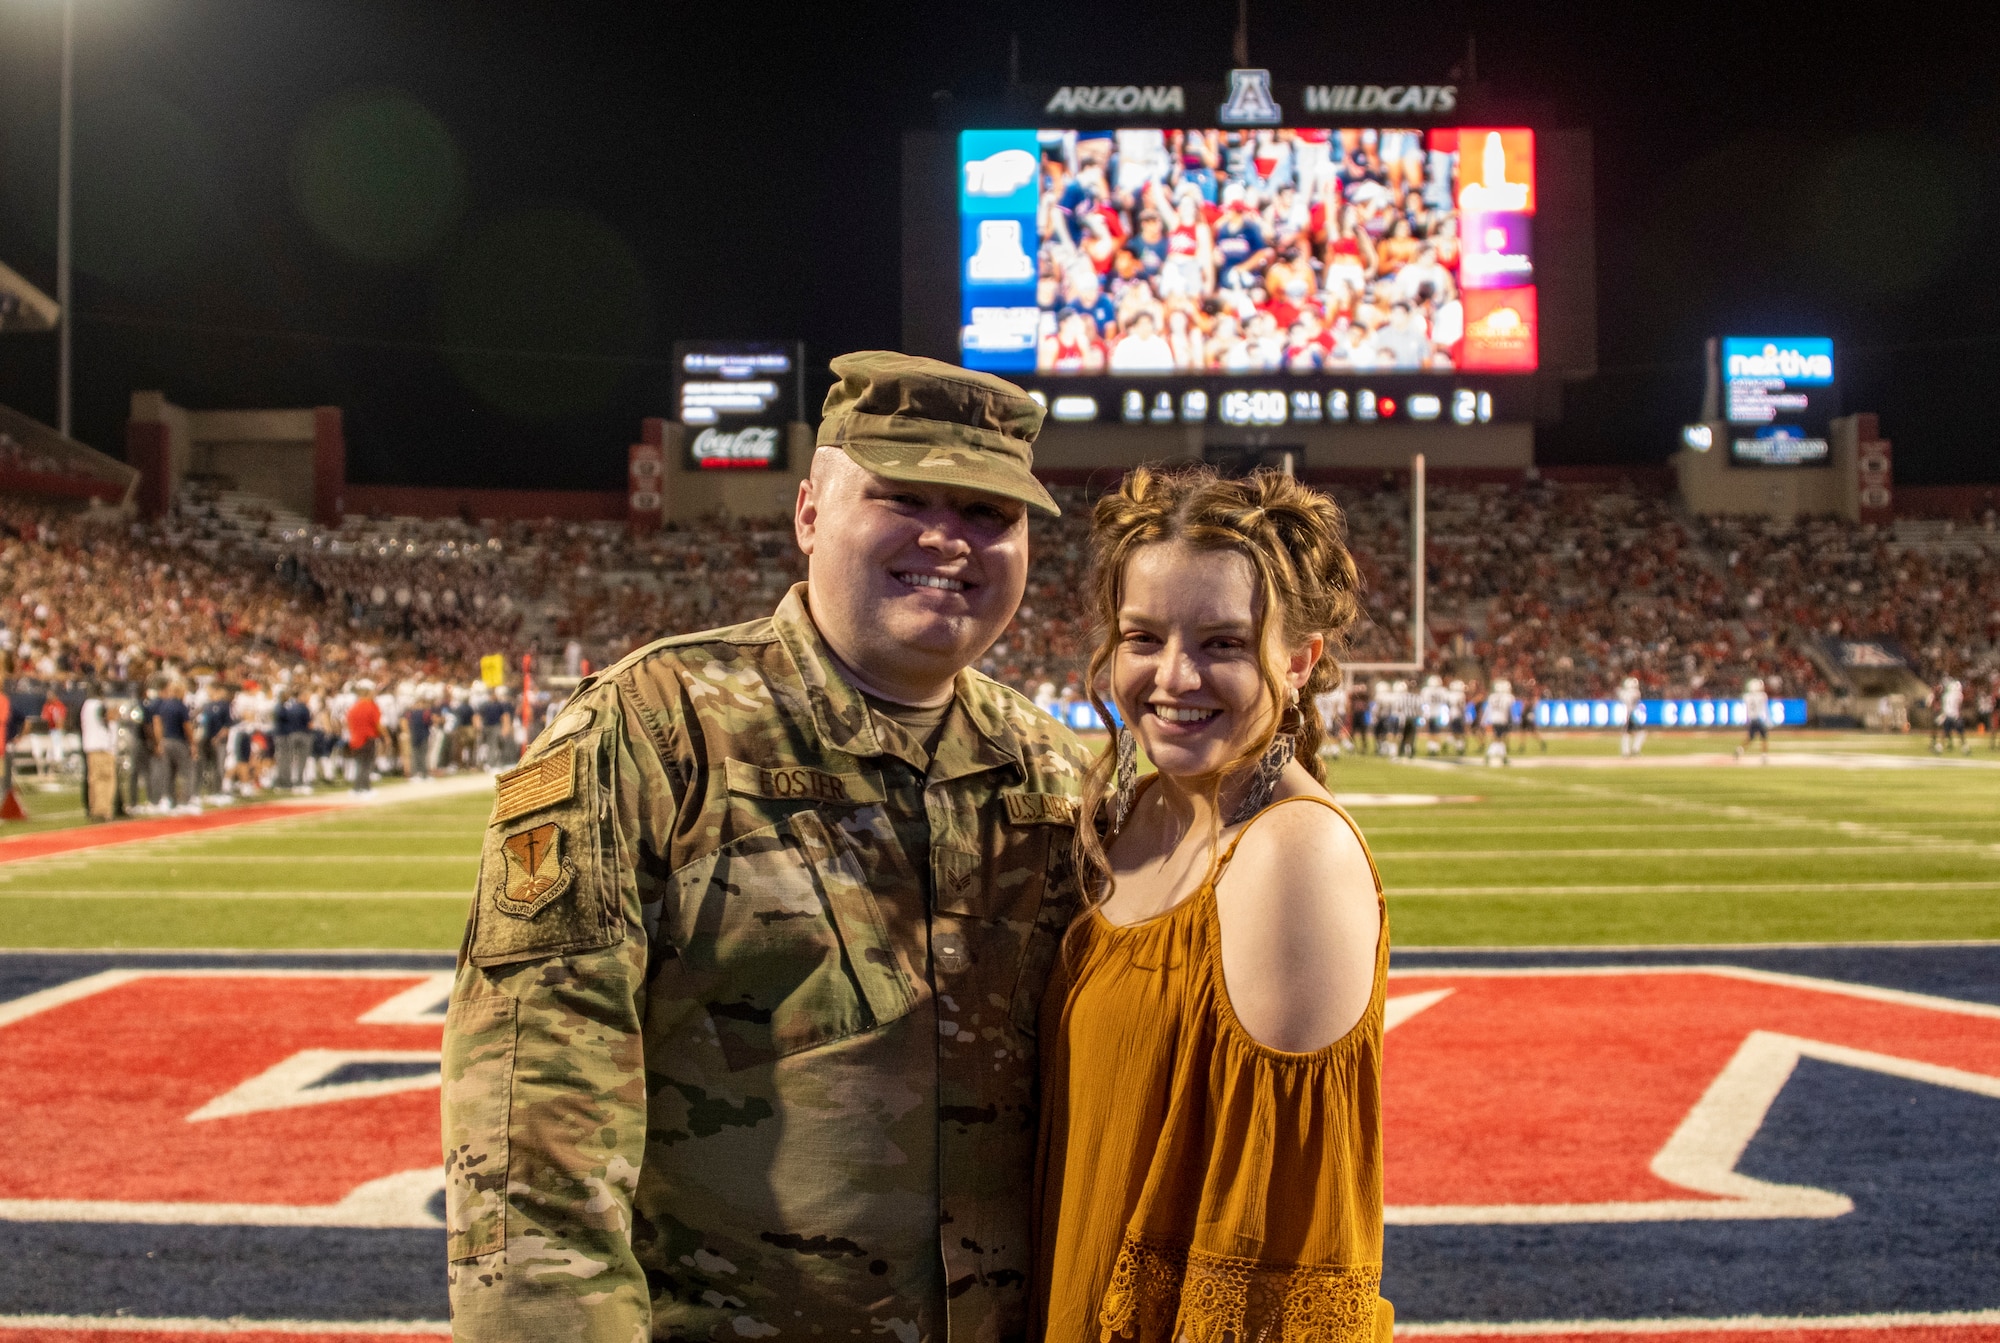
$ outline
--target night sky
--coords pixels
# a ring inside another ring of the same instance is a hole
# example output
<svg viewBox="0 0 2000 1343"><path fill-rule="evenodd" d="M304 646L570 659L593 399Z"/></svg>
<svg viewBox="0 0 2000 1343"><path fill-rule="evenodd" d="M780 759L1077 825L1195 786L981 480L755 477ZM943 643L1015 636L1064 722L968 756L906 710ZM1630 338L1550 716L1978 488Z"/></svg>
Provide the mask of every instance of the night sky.
<svg viewBox="0 0 2000 1343"><path fill-rule="evenodd" d="M119 454L129 391L157 387L190 408L340 404L356 481L619 489L640 417L668 413L670 342L694 337L803 338L816 364L843 350L899 343L899 134L934 124L938 91L973 99L1001 88L1015 33L1024 83L1220 82L1230 60L1235 4L618 5L280 0L78 0L76 427L82 440ZM1834 335L1847 408L1879 411L1904 484L2000 480L1992 412L2000 386L2000 15L1992 6L1839 9L1815 4L1634 6L1615 22L1584 6L1253 4L1250 57L1285 81L1463 82L1468 36L1476 36L1479 79L1499 95L1547 100L1561 123L1591 126L1596 138L1600 375L1568 389L1566 422L1538 435L1542 461L1660 462L1698 405L1700 341L1712 333ZM0 9L0 259L53 292L59 4L12 0ZM0 400L54 421L54 338L0 336Z"/></svg>

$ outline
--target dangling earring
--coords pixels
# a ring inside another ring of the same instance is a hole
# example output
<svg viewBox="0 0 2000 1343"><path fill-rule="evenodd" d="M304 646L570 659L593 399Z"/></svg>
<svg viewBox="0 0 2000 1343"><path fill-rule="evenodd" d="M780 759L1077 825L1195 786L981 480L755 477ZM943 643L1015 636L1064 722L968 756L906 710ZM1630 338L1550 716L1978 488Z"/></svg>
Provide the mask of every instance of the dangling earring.
<svg viewBox="0 0 2000 1343"><path fill-rule="evenodd" d="M1129 728L1120 725L1115 734L1116 763L1115 768L1115 788L1112 813L1112 828L1113 834L1122 829L1131 811L1136 796L1136 737Z"/></svg>
<svg viewBox="0 0 2000 1343"><path fill-rule="evenodd" d="M1298 703L1298 690L1294 687L1288 705L1270 746L1254 768L1246 790L1225 823L1235 825L1246 821L1268 806L1284 769L1294 759L1297 735L1303 725Z"/></svg>

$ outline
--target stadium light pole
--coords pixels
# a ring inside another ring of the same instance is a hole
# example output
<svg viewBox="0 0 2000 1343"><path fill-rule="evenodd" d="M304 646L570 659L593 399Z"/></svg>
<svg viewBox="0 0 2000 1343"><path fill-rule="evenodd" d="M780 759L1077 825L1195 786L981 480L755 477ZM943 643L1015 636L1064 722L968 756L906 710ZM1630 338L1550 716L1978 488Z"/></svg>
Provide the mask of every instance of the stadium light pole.
<svg viewBox="0 0 2000 1343"><path fill-rule="evenodd" d="M57 429L64 438L71 437L72 363L72 197L74 45L74 0L63 0L58 159L57 247L56 301L58 306L58 348Z"/></svg>

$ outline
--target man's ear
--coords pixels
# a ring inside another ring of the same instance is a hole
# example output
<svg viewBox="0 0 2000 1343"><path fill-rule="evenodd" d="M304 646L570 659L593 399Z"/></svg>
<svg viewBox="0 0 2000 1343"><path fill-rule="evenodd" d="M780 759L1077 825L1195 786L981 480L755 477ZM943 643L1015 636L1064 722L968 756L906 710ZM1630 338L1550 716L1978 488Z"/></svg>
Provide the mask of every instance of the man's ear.
<svg viewBox="0 0 2000 1343"><path fill-rule="evenodd" d="M815 480L809 476L800 481L795 507L795 539L800 550L809 557L813 552L819 506L818 493Z"/></svg>

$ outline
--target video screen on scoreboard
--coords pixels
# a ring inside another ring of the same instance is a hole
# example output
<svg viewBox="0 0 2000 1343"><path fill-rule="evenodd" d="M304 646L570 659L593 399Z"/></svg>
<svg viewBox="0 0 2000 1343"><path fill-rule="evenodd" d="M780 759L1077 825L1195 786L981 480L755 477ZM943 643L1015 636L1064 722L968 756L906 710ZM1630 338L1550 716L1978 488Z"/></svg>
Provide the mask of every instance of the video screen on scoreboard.
<svg viewBox="0 0 2000 1343"><path fill-rule="evenodd" d="M961 352L965 366L997 372L1087 376L1533 372L1539 363L1534 253L1535 180L1533 131L1525 129L1298 128L1243 130L967 130L959 141Z"/></svg>
<svg viewBox="0 0 2000 1343"><path fill-rule="evenodd" d="M1736 465L1781 467L1827 465L1831 459L1827 428L1838 403L1833 341L1823 337L1723 337L1718 353L1726 419L1731 428L1731 461Z"/></svg>

